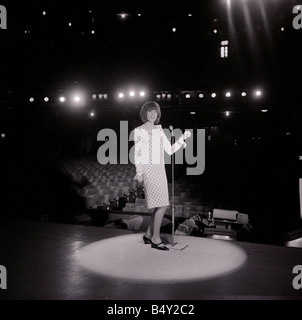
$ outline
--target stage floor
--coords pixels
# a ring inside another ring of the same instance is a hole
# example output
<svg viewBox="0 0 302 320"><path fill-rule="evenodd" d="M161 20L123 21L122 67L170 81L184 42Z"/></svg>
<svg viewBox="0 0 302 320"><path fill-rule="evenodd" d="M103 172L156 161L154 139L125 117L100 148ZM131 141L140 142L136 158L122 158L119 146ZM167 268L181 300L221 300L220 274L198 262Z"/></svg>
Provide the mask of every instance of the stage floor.
<svg viewBox="0 0 302 320"><path fill-rule="evenodd" d="M302 249L250 243L192 237L182 237L181 241L189 245L186 249L163 252L153 249L141 241L141 234L125 230L24 220L0 218L0 264L7 269L7 289L0 289L0 299L5 300L167 300L266 299L293 300L302 299L302 289L296 290L293 286L293 279L300 275L292 273L295 265L302 265ZM170 267L172 272L166 272Z"/></svg>

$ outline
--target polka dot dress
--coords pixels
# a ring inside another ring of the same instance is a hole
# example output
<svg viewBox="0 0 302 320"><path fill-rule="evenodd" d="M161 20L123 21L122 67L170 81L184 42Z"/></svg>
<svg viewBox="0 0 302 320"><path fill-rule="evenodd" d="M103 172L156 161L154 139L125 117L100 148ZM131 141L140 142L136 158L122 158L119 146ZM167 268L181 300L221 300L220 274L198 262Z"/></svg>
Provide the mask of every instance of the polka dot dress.
<svg viewBox="0 0 302 320"><path fill-rule="evenodd" d="M140 127L134 129L135 153L135 159L136 171L143 174L146 201L146 205L149 209L158 207L167 206L169 205L169 198L167 178L165 169L164 158L164 150L169 154L171 154L178 150L180 146L176 148L176 143L172 146L163 131L161 125L157 125L154 129L148 129Z"/></svg>

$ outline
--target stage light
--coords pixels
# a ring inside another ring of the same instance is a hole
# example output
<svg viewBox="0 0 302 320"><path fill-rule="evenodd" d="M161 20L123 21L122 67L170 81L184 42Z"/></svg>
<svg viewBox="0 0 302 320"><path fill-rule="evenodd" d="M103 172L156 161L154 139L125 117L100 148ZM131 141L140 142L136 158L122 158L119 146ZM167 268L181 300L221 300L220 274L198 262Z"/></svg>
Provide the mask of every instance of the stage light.
<svg viewBox="0 0 302 320"><path fill-rule="evenodd" d="M82 107L86 105L86 96L85 92L81 89L75 89L69 93L68 101L72 104L71 105L78 107Z"/></svg>
<svg viewBox="0 0 302 320"><path fill-rule="evenodd" d="M119 93L118 97L119 95L119 98L124 98L124 94L123 93Z"/></svg>
<svg viewBox="0 0 302 320"><path fill-rule="evenodd" d="M94 111L93 113L92 111L90 114L91 117L94 117L95 115Z"/></svg>
<svg viewBox="0 0 302 320"><path fill-rule="evenodd" d="M188 14L189 17L192 17L192 14Z"/></svg>
<svg viewBox="0 0 302 320"><path fill-rule="evenodd" d="M256 96L261 96L262 95L262 91L260 90L258 90L255 92Z"/></svg>
<svg viewBox="0 0 302 320"><path fill-rule="evenodd" d="M262 109L261 112L266 113L268 112L268 109Z"/></svg>
<svg viewBox="0 0 302 320"><path fill-rule="evenodd" d="M46 96L44 99L45 102L48 102L49 100L48 96L47 98Z"/></svg>
<svg viewBox="0 0 302 320"><path fill-rule="evenodd" d="M91 30L91 34L95 34L95 31L93 30Z"/></svg>
<svg viewBox="0 0 302 320"><path fill-rule="evenodd" d="M157 94L156 97L158 100L161 99L161 95L159 94Z"/></svg>
<svg viewBox="0 0 302 320"><path fill-rule="evenodd" d="M196 113L197 112L192 112L194 111L190 112L191 115L195 115Z"/></svg>
<svg viewBox="0 0 302 320"><path fill-rule="evenodd" d="M226 97L231 97L231 93L229 92L227 92L226 95Z"/></svg>
<svg viewBox="0 0 302 320"><path fill-rule="evenodd" d="M71 27L72 25L71 21L70 23L69 21L68 26Z"/></svg>
<svg viewBox="0 0 302 320"><path fill-rule="evenodd" d="M140 94L141 97L144 97L145 96L145 92L141 91Z"/></svg>
<svg viewBox="0 0 302 320"><path fill-rule="evenodd" d="M191 97L190 94L186 94L185 96L187 100L188 99Z"/></svg>
<svg viewBox="0 0 302 320"><path fill-rule="evenodd" d="M65 102L65 97L61 97L59 98L60 102Z"/></svg>
<svg viewBox="0 0 302 320"><path fill-rule="evenodd" d="M172 97L172 95L171 94L167 94L167 99L171 99Z"/></svg>
<svg viewBox="0 0 302 320"><path fill-rule="evenodd" d="M127 14L123 13L119 15L121 16L120 17L123 19L125 19L127 16Z"/></svg>
<svg viewBox="0 0 302 320"><path fill-rule="evenodd" d="M108 99L108 95L107 94L103 94L103 97L106 101Z"/></svg>
<svg viewBox="0 0 302 320"><path fill-rule="evenodd" d="M29 100L30 102L34 102L34 98L32 96Z"/></svg>
<svg viewBox="0 0 302 320"><path fill-rule="evenodd" d="M225 113L227 117L230 116L230 112L228 111L225 112Z"/></svg>
<svg viewBox="0 0 302 320"><path fill-rule="evenodd" d="M135 92L134 91L130 91L129 94L132 98L133 97L135 96Z"/></svg>
<svg viewBox="0 0 302 320"><path fill-rule="evenodd" d="M138 14L139 17L141 17L141 14Z"/></svg>
<svg viewBox="0 0 302 320"><path fill-rule="evenodd" d="M1 139L5 139L5 135L6 137L5 133L1 133Z"/></svg>
<svg viewBox="0 0 302 320"><path fill-rule="evenodd" d="M46 15L46 11L44 11L41 13L45 16Z"/></svg>
<svg viewBox="0 0 302 320"><path fill-rule="evenodd" d="M281 27L281 31L284 31L286 29L283 27Z"/></svg>
<svg viewBox="0 0 302 320"><path fill-rule="evenodd" d="M216 93L212 93L211 96L213 98L217 97L216 96Z"/></svg>
<svg viewBox="0 0 302 320"><path fill-rule="evenodd" d="M247 93L245 92L241 92L241 96L243 97L247 96Z"/></svg>
<svg viewBox="0 0 302 320"><path fill-rule="evenodd" d="M204 94L202 93L200 93L199 96L199 98L204 98Z"/></svg>
<svg viewBox="0 0 302 320"><path fill-rule="evenodd" d="M176 27L172 28L172 32L176 32L176 28L174 28Z"/></svg>
<svg viewBox="0 0 302 320"><path fill-rule="evenodd" d="M217 32L217 29L214 29L213 32L215 34L217 34L218 30Z"/></svg>

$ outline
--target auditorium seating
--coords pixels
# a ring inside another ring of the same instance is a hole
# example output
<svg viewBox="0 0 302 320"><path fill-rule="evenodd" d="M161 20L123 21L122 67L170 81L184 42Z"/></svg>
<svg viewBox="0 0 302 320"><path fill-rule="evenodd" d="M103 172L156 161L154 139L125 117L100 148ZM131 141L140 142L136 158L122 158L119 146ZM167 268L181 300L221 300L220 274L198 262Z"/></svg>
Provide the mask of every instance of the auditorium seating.
<svg viewBox="0 0 302 320"><path fill-rule="evenodd" d="M122 197L126 197L125 205L120 209L124 212L128 212L143 213L147 214L153 212L152 208L147 210L144 199L136 197L135 201L129 202L129 196L131 191L136 191L137 185L133 179L135 175L135 166L132 164L110 164L102 165L93 157L82 157L84 158L68 159L60 162L58 165L62 173L70 179L71 186L77 194L83 197L86 209L108 208L112 209L111 202L117 201ZM203 213L210 208L203 200L201 196L202 192L198 189L198 185L191 182L189 177L183 176L174 181L174 209L175 217L180 217L189 218L199 213ZM168 185L170 198L170 203L172 203L172 186L170 182ZM166 212L167 215L172 214L171 207Z"/></svg>
<svg viewBox="0 0 302 320"><path fill-rule="evenodd" d="M114 227L121 228L123 223L135 231L139 228L144 231L150 223L151 213L155 210L147 208L143 194L137 184L133 179L136 173L134 164L110 164L102 165L93 157L82 157L84 158L70 159L60 162L58 165L61 171L70 181L70 187L82 198L87 211L91 210L88 214L98 215L98 210L109 212L104 217L102 225L106 227ZM248 215L232 210L227 210L214 208L207 193L207 185L202 183L195 177L185 175L177 177L174 181L174 217L179 219L179 228L175 231L181 234L189 235L195 229L191 226L187 226L186 223L194 223L194 219L198 217L213 223L202 231L206 237L227 237L236 241L237 235L236 229L249 225ZM168 206L162 226L168 226L171 222L172 210L172 206ZM168 185L170 200L170 204L172 204L172 185L169 181ZM209 213L215 220L207 220Z"/></svg>

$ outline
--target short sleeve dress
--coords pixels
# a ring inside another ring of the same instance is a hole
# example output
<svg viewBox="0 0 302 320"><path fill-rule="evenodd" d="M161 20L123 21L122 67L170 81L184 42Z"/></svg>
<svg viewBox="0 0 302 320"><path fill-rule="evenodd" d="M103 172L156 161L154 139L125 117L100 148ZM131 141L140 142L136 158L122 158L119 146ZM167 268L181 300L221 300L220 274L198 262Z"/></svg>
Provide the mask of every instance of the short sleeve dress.
<svg viewBox="0 0 302 320"><path fill-rule="evenodd" d="M167 177L165 169L164 156L164 151L171 155L182 147L182 144L178 141L172 145L171 144L164 132L161 125L157 125L152 129L147 129L141 126L134 129L134 140L135 144L134 159L137 174L142 174L144 183L146 205L148 209L165 206L169 206L169 198Z"/></svg>

